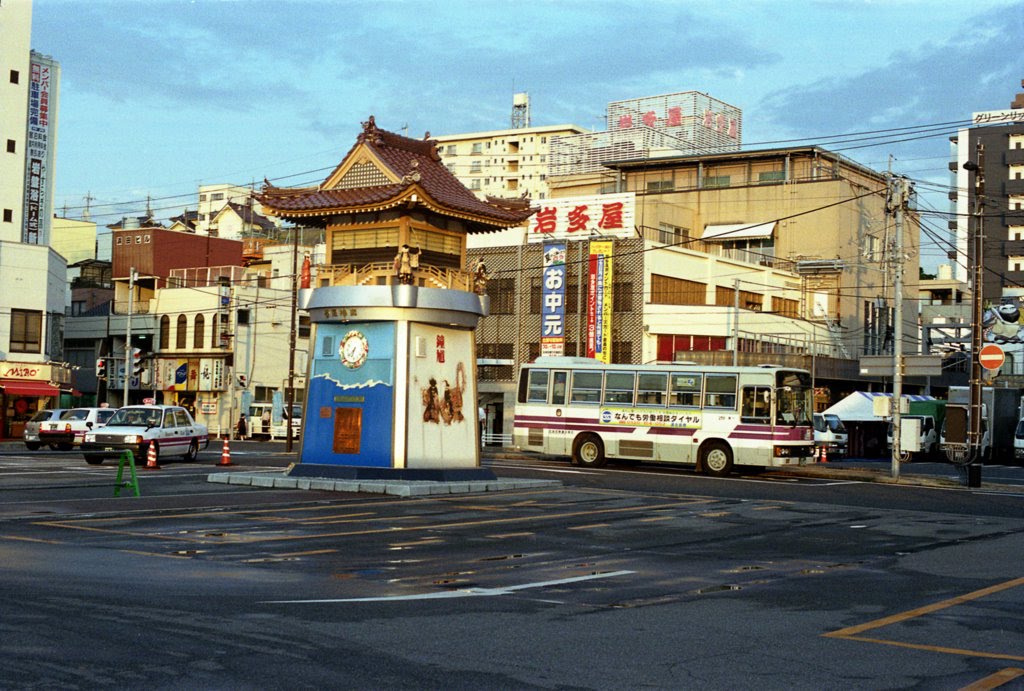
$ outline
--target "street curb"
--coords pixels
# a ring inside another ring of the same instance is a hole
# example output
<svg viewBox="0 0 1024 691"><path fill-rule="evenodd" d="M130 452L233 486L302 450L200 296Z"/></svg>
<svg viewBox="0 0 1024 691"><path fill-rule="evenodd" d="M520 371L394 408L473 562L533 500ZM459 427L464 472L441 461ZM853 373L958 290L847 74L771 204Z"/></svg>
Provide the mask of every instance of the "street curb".
<svg viewBox="0 0 1024 691"><path fill-rule="evenodd" d="M339 480L328 478L299 478L267 473L223 472L209 474L206 481L214 483L280 489L288 489L385 494L402 497L414 497L508 491L513 490L562 488L563 482L555 480L501 478L492 480L448 482L430 481L363 480Z"/></svg>

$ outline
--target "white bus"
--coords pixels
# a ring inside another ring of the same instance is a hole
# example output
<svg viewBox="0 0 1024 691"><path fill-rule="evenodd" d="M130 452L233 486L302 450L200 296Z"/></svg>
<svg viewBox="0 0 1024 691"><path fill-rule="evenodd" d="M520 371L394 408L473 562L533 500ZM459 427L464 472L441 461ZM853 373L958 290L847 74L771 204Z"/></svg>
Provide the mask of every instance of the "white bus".
<svg viewBox="0 0 1024 691"><path fill-rule="evenodd" d="M512 441L519 449L569 457L576 464L593 467L602 466L609 458L696 465L698 469L712 476L727 476L735 466L775 467L801 464L813 460L812 396L811 377L808 371L771 366L740 367L706 366L680 362L645 365L606 365L591 358L565 357L542 357L521 367Z"/></svg>

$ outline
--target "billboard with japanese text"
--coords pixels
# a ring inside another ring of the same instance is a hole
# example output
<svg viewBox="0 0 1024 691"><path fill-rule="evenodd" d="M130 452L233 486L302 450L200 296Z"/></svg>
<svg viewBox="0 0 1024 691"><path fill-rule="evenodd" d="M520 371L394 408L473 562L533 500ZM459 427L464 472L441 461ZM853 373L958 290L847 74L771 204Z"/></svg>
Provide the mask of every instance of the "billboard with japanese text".
<svg viewBox="0 0 1024 691"><path fill-rule="evenodd" d="M573 240L587 240L594 236L599 237L630 238L636 235L634 224L635 208L635 192L597 195L542 200L538 212L530 219L527 236L528 242L545 242Z"/></svg>
<svg viewBox="0 0 1024 691"><path fill-rule="evenodd" d="M544 246L543 261L542 292L542 329L540 341L540 356L564 356L565 337L564 332L564 307L566 272L566 245L562 243L551 243Z"/></svg>
<svg viewBox="0 0 1024 691"><path fill-rule="evenodd" d="M594 241L590 243L589 260L587 314L587 357L595 358L605 363L610 363L612 346L611 329L613 298L612 294L613 248L613 241Z"/></svg>
<svg viewBox="0 0 1024 691"><path fill-rule="evenodd" d="M22 232L22 242L29 244L47 244L49 240L50 216L49 210L53 201L49 199L52 158L50 151L53 132L51 110L51 90L54 72L50 64L39 61L34 54L30 62L28 115L24 201L24 218Z"/></svg>

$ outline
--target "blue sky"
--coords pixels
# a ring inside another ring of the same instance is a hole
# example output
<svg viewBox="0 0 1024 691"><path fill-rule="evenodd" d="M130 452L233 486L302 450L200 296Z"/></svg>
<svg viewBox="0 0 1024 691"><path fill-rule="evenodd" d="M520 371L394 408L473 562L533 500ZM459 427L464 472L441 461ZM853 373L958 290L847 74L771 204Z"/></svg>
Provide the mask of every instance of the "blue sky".
<svg viewBox="0 0 1024 691"><path fill-rule="evenodd" d="M87 193L94 197L94 219L103 224L144 208L149 195L157 218L169 217L194 204L198 184L281 179L279 184L307 184L327 174L351 146L362 122L371 113L382 128L418 136L507 128L514 91L529 91L534 125L569 123L600 130L608 101L690 90L702 91L743 109L745 146L788 139L812 144L832 135L966 120L973 111L1006 109L1024 79L1024 1L827 0L803 2L781 0L521 2L284 1L212 2L34 0L32 46L62 63L58 145L56 210L77 218ZM825 145L875 169L885 169L891 153L896 173L948 185L949 132L925 138L857 149Z"/></svg>

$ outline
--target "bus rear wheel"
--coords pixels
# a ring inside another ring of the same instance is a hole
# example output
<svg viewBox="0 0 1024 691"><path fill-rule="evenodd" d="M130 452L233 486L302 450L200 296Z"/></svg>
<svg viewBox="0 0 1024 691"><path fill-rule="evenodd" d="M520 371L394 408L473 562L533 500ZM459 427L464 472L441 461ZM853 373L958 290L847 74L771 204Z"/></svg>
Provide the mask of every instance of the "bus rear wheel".
<svg viewBox="0 0 1024 691"><path fill-rule="evenodd" d="M704 473L710 476L717 477L725 477L731 474L733 467L733 458L731 450L726 444L719 442L709 442L703 449L701 457L701 466Z"/></svg>
<svg viewBox="0 0 1024 691"><path fill-rule="evenodd" d="M584 467L601 467L605 465L606 461L603 444L600 438L595 435L589 434L581 437L575 444L573 454L573 462Z"/></svg>

